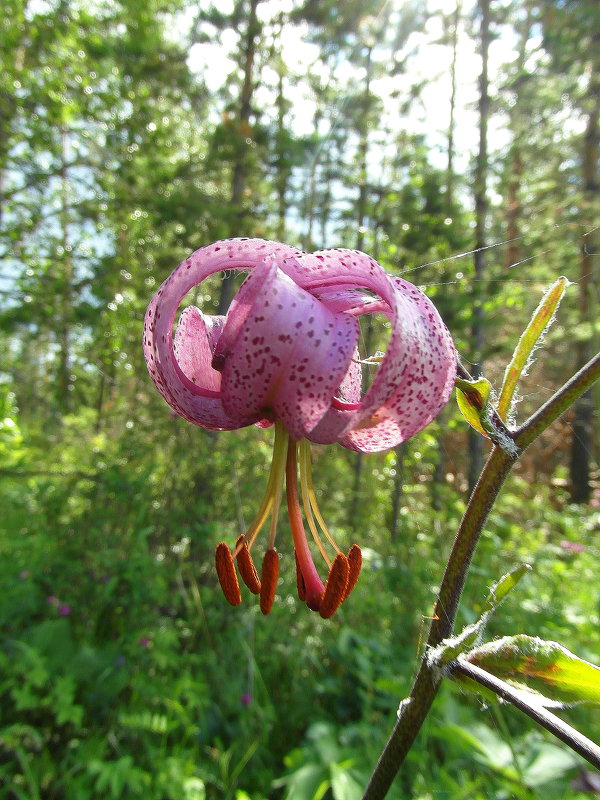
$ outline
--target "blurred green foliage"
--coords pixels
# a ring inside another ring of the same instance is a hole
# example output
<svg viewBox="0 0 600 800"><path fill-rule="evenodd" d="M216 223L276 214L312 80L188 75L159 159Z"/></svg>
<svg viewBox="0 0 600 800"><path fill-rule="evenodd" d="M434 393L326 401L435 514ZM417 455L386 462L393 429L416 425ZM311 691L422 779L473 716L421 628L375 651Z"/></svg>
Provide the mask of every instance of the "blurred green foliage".
<svg viewBox="0 0 600 800"><path fill-rule="evenodd" d="M331 621L324 622L295 599L287 523L281 525L282 574L278 600L269 618L262 617L249 593L239 608L231 609L220 595L212 567L212 546L222 537L234 539L239 518L249 519L268 464L269 431L248 430L214 437L195 429L185 436L195 445L182 455L172 482L166 480L185 423L177 420L168 446L153 453L153 471L119 466L124 438L102 453L103 462L66 465L64 456L37 463L61 463L62 473L3 478L0 501L7 510L0 539L0 611L3 639L0 654L0 773L6 797L214 798L283 796L299 800L331 796L339 800L357 798L382 745L400 700L408 691L444 557L463 502L450 491L439 512L431 512L428 493L418 481L407 484L402 536L391 542L380 508L387 506L376 475L390 457L381 457L373 479L376 490L362 501L364 571L352 597ZM582 657L595 660L600 649L597 533L600 513L563 505L559 490L534 487L515 477L487 526L462 606L462 623L473 621L493 580L516 562L529 561L534 567L489 623L488 637L522 631L559 641ZM477 699L445 687L392 797L423 797L443 791L456 798L577 797L569 788L578 760L507 708L484 708ZM342 542L352 540L344 516L344 478L351 480L347 454L332 448L316 455L316 478L326 515ZM593 739L600 731L592 711L580 706L568 714ZM190 494L187 475L195 463L202 492ZM21 464L34 464L33 452L22 451ZM418 475L420 463L410 458L408 467ZM427 434L411 446L427 448Z"/></svg>

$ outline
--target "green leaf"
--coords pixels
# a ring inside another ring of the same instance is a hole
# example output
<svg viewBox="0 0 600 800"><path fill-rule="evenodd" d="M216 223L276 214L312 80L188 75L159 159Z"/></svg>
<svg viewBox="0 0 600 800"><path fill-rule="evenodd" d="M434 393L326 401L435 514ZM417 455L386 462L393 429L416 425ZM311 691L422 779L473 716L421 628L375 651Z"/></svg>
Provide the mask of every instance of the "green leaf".
<svg viewBox="0 0 600 800"><path fill-rule="evenodd" d="M474 623L465 627L460 633L453 637L442 640L438 646L432 648L428 651L427 660L430 667L442 666L451 662L459 655L463 653L477 641L480 636L487 621L489 614L484 614Z"/></svg>
<svg viewBox="0 0 600 800"><path fill-rule="evenodd" d="M285 778L286 791L285 796L286 800L313 800L325 776L325 770L322 764L306 764Z"/></svg>
<svg viewBox="0 0 600 800"><path fill-rule="evenodd" d="M505 637L475 649L466 655L467 660L494 675L513 684L520 688L536 692L553 703L568 704L584 702L600 703L600 668L576 656L558 643L524 635L518 635L511 637Z"/></svg>
<svg viewBox="0 0 600 800"><path fill-rule="evenodd" d="M478 762L498 771L512 770L513 758L511 749L502 739L499 734L483 723L459 724L452 722L446 722L435 729L438 736L446 740L453 746L463 747L465 751L475 751Z"/></svg>
<svg viewBox="0 0 600 800"><path fill-rule="evenodd" d="M534 758L526 767L523 772L523 780L528 787L536 787L558 779L566 772L576 766L579 762L578 756L570 750L548 742L540 742Z"/></svg>
<svg viewBox="0 0 600 800"><path fill-rule="evenodd" d="M506 421L517 384L521 376L525 371L530 361L534 349L543 333L550 325L566 289L570 282L564 277L560 277L546 292L519 340L510 363L506 369L497 407L498 414L502 420Z"/></svg>
<svg viewBox="0 0 600 800"><path fill-rule="evenodd" d="M487 379L483 378L471 381L457 378L455 384L457 391L457 401L459 408L465 419L472 427L483 435L489 438L489 434L486 431L486 421L488 417L488 412L491 389L491 384Z"/></svg>
<svg viewBox="0 0 600 800"><path fill-rule="evenodd" d="M330 765L331 775L331 787L334 800L360 800L363 793L363 788L349 772L340 765L334 763Z"/></svg>
<svg viewBox="0 0 600 800"><path fill-rule="evenodd" d="M521 579L526 574L533 568L528 564L521 564L502 577L491 587L488 595L482 606L482 615L487 613L494 612L505 598Z"/></svg>

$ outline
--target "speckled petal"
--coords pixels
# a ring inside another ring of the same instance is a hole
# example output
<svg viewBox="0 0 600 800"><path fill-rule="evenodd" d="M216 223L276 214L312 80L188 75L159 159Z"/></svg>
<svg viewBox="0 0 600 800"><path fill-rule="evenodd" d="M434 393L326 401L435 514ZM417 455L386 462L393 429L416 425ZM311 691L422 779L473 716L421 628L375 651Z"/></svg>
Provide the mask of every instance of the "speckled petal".
<svg viewBox="0 0 600 800"><path fill-rule="evenodd" d="M330 250L308 255L286 245L254 239L235 239L215 243L194 253L164 282L148 308L144 329L144 348L150 375L169 404L183 417L203 427L229 429L280 418L295 438L306 435L318 442L340 441L344 446L368 452L389 448L418 432L435 417L448 398L454 382L457 356L448 333L432 303L411 283L391 278L370 256L351 250ZM226 269L254 270L233 301L224 327L194 309L182 314L174 349L172 329L177 308L184 295L208 275ZM360 368L351 360L357 337L357 315L380 312L386 314L393 324L389 345L370 388L359 402ZM330 334L336 343L324 353L316 343ZM275 304L268 294L279 290L284 302ZM219 392L219 374L213 367L223 370Z"/></svg>
<svg viewBox="0 0 600 800"><path fill-rule="evenodd" d="M402 300L396 321L401 319L405 331L398 335L395 324L386 355L371 389L386 387L387 397L384 403L378 407L368 403L369 391L362 402L368 412L361 416L360 422L340 440L341 445L364 452L375 452L395 446L419 432L437 416L447 401L453 388L456 371L456 352L450 335L431 301L413 285L399 278L392 278L393 283ZM398 360L397 353L405 347L407 356L402 367L384 369L388 358ZM407 320L409 309L412 320L408 331Z"/></svg>
<svg viewBox="0 0 600 800"><path fill-rule="evenodd" d="M380 265L367 255L355 251L333 250L291 259L304 267L303 283L311 292L318 293L326 289L340 290L361 287L377 294L390 307L392 331L385 356L379 367L374 381L362 400L360 409L344 411L332 407L309 437L315 441L328 441L327 437L337 431L337 440L345 446L366 452L376 452L396 445L418 432L436 416L447 401L454 382L456 367L456 356L451 337L431 301L414 286L406 281L388 276Z"/></svg>
<svg viewBox="0 0 600 800"><path fill-rule="evenodd" d="M344 312L356 316L368 313L377 313L379 312L390 315L390 310L388 304L378 298L366 295L359 290L353 289L340 291L325 289L314 293L319 299L323 303L331 310L337 312Z"/></svg>
<svg viewBox="0 0 600 800"><path fill-rule="evenodd" d="M344 434L347 428L349 415L350 412L344 411L331 407L322 418L312 431L308 434L308 438L315 443L322 444L330 444L338 441ZM334 393L335 397L345 403L352 405L359 403L361 399L362 389L362 366L359 360L360 356L357 347L348 370L341 384Z"/></svg>
<svg viewBox="0 0 600 800"><path fill-rule="evenodd" d="M272 411L285 425L292 438L301 438L314 428L330 406L332 396L348 370L358 340L358 323L352 316L342 313L335 314L310 294L299 287L272 262L266 268L260 267L256 274L261 280L249 279L242 306L246 309L253 293L252 309L244 315L244 326L231 338L228 331L229 316L219 343L225 341L226 358L222 370L222 389L225 407L231 415L267 414Z"/></svg>
<svg viewBox="0 0 600 800"><path fill-rule="evenodd" d="M214 350L225 319L223 316L207 316L194 306L184 308L175 332L174 347L175 358L186 377L194 383L212 391L219 391L221 384L221 374L211 367Z"/></svg>
<svg viewBox="0 0 600 800"><path fill-rule="evenodd" d="M232 269L248 270L263 262L267 256L276 256L280 259L300 254L297 249L284 244L256 239L232 239L214 243L195 252L182 263L160 287L150 304L145 317L143 340L144 351L149 372L159 391L175 411L190 422L204 427L218 429L234 429L260 421L260 416L246 417L233 417L225 412L219 395L205 385L199 385L190 380L178 363L174 354L172 329L175 316L180 303L187 292L215 272Z"/></svg>
<svg viewBox="0 0 600 800"><path fill-rule="evenodd" d="M233 351L258 294L261 290L268 294L276 278L277 269L275 261L270 257L259 262L245 280L231 302L226 318L226 322L215 348L214 355L214 362L222 366Z"/></svg>

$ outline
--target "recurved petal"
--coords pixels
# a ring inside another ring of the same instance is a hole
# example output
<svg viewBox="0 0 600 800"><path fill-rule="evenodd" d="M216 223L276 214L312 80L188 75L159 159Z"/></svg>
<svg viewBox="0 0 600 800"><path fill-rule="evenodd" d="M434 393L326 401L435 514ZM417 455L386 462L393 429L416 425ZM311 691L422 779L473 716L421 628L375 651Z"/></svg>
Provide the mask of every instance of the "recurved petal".
<svg viewBox="0 0 600 800"><path fill-rule="evenodd" d="M337 312L345 312L349 314L357 316L369 313L374 313L381 312L388 315L390 312L389 306L383 300L366 295L359 290L355 289L338 290L324 289L314 293L330 310Z"/></svg>
<svg viewBox="0 0 600 800"><path fill-rule="evenodd" d="M430 300L412 284L400 278L393 278L393 283L398 300L393 321L393 330L385 356L372 386L363 399L363 408L357 421L339 442L345 446L365 452L374 452L395 446L419 432L437 416L446 403L453 388L456 371L456 353L450 334Z"/></svg>
<svg viewBox="0 0 600 800"><path fill-rule="evenodd" d="M235 295L231 303L225 320L225 324L215 348L214 355L215 363L223 365L235 347L260 290L268 294L275 279L277 270L275 261L271 258L266 258L257 264L247 277Z"/></svg>
<svg viewBox="0 0 600 800"><path fill-rule="evenodd" d="M241 330L235 329L235 336L229 336L229 315L219 343L226 342L226 357L222 370L222 392L226 409L233 415L267 414L269 409L283 422L292 438L302 438L315 427L330 405L332 396L348 370L358 340L358 325L353 317L344 313L334 313L312 295L301 288L272 262L256 271L261 280L249 279L242 305L247 310L252 292L253 296L250 310L244 314L244 323Z"/></svg>
<svg viewBox="0 0 600 800"><path fill-rule="evenodd" d="M175 332L174 347L175 358L186 377L195 384L213 391L219 391L221 383L221 373L212 368L213 352L225 319L223 316L207 316L194 306L190 306L185 308L181 315Z"/></svg>
<svg viewBox="0 0 600 800"><path fill-rule="evenodd" d="M392 331L387 350L371 386L364 396L358 410L331 409L311 436L314 441L325 441L337 430L339 440L344 446L367 452L379 451L396 445L418 432L436 416L447 401L453 385L456 368L456 353L450 336L432 302L409 282L389 277L380 265L367 255L354 251L334 250L290 259L291 264L299 263L304 269L304 284L311 292L319 293L324 290L349 291L352 287L366 289L376 294L389 307Z"/></svg>
<svg viewBox="0 0 600 800"><path fill-rule="evenodd" d="M309 434L307 438L318 444L330 444L338 441L343 434L347 427L350 412L331 406L327 411L318 424ZM362 368L358 348L356 348L347 371L340 385L333 396L342 402L352 406L360 402L362 390Z"/></svg>
<svg viewBox="0 0 600 800"><path fill-rule="evenodd" d="M181 300L190 289L199 284L208 276L222 270L238 269L245 270L252 269L270 255L281 259L298 254L299 250L284 244L256 239L232 239L214 243L195 252L182 263L161 286L151 302L147 311L144 325L143 346L149 373L164 398L179 415L202 427L221 429L232 429L260 421L260 417L233 417L224 410L220 397L196 375L197 382L192 381L178 363L174 352L172 331L174 319ZM213 334L208 330L209 339ZM185 320L186 327L190 320Z"/></svg>

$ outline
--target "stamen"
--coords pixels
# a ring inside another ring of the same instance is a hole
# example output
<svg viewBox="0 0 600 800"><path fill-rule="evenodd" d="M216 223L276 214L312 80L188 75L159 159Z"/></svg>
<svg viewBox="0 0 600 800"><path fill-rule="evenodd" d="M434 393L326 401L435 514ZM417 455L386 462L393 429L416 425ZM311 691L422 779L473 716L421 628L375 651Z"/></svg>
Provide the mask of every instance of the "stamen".
<svg viewBox="0 0 600 800"><path fill-rule="evenodd" d="M260 594L260 605L261 611L265 616L269 613L273 605L279 572L279 558L277 552L273 549L268 549L265 555L262 568Z"/></svg>
<svg viewBox="0 0 600 800"><path fill-rule="evenodd" d="M314 540L322 556L330 569L331 561L327 555L321 540L315 523L310 501L309 488L309 483L311 470L310 457L310 447L307 440L303 440L297 443L299 459L299 467L302 501L307 522Z"/></svg>
<svg viewBox="0 0 600 800"><path fill-rule="evenodd" d="M298 496L297 481L297 455L295 446L289 446L286 465L286 492L289 517L294 543L294 548L304 583L306 594L306 604L313 610L319 610L324 587L315 567L305 533Z"/></svg>
<svg viewBox="0 0 600 800"><path fill-rule="evenodd" d="M218 579L224 595L227 600L231 605L235 606L241 603L241 594L232 554L228 546L225 542L220 542L217 547L215 554L215 562Z"/></svg>
<svg viewBox="0 0 600 800"><path fill-rule="evenodd" d="M321 617L325 619L330 618L345 599L349 575L349 565L348 560L344 554L338 553L332 565L326 584L319 610Z"/></svg>
<svg viewBox="0 0 600 800"><path fill-rule="evenodd" d="M298 596L301 601L305 601L306 597L306 589L303 578L297 557L295 553L296 575L296 580Z"/></svg>
<svg viewBox="0 0 600 800"><path fill-rule="evenodd" d="M338 554L342 552L330 533L320 511L312 480L312 470L310 450L310 445L307 439L303 439L300 443L300 467L301 485L305 482L306 488L306 493L309 499L309 503L305 502L303 488L303 500L308 521L310 526L309 515L309 511L313 512L323 532L331 545ZM329 560L325 557L328 564L330 564Z"/></svg>
<svg viewBox="0 0 600 800"><path fill-rule="evenodd" d="M256 569L249 550L245 542L245 536L241 534L236 543L237 561L239 572L244 583L254 595L260 594L261 586L261 582Z"/></svg>
<svg viewBox="0 0 600 800"><path fill-rule="evenodd" d="M274 506L271 527L271 534L274 539L274 534L279 506L289 436L283 425L278 422L275 426L275 438L271 466L266 490L259 510L246 533L247 547L251 549L257 535L262 528L271 510Z"/></svg>
<svg viewBox="0 0 600 800"><path fill-rule="evenodd" d="M362 555L359 545L353 544L350 549L347 556L349 567L349 571L348 582L345 593L344 600L347 598L355 586L361 570L362 564Z"/></svg>
<svg viewBox="0 0 600 800"><path fill-rule="evenodd" d="M274 548L277 523L282 493L285 470L285 465L289 443L289 435L281 422L277 422L275 426L275 436L274 453L272 465L272 469L274 472L274 480L272 489L273 493L273 508L271 520L269 540L269 550Z"/></svg>

